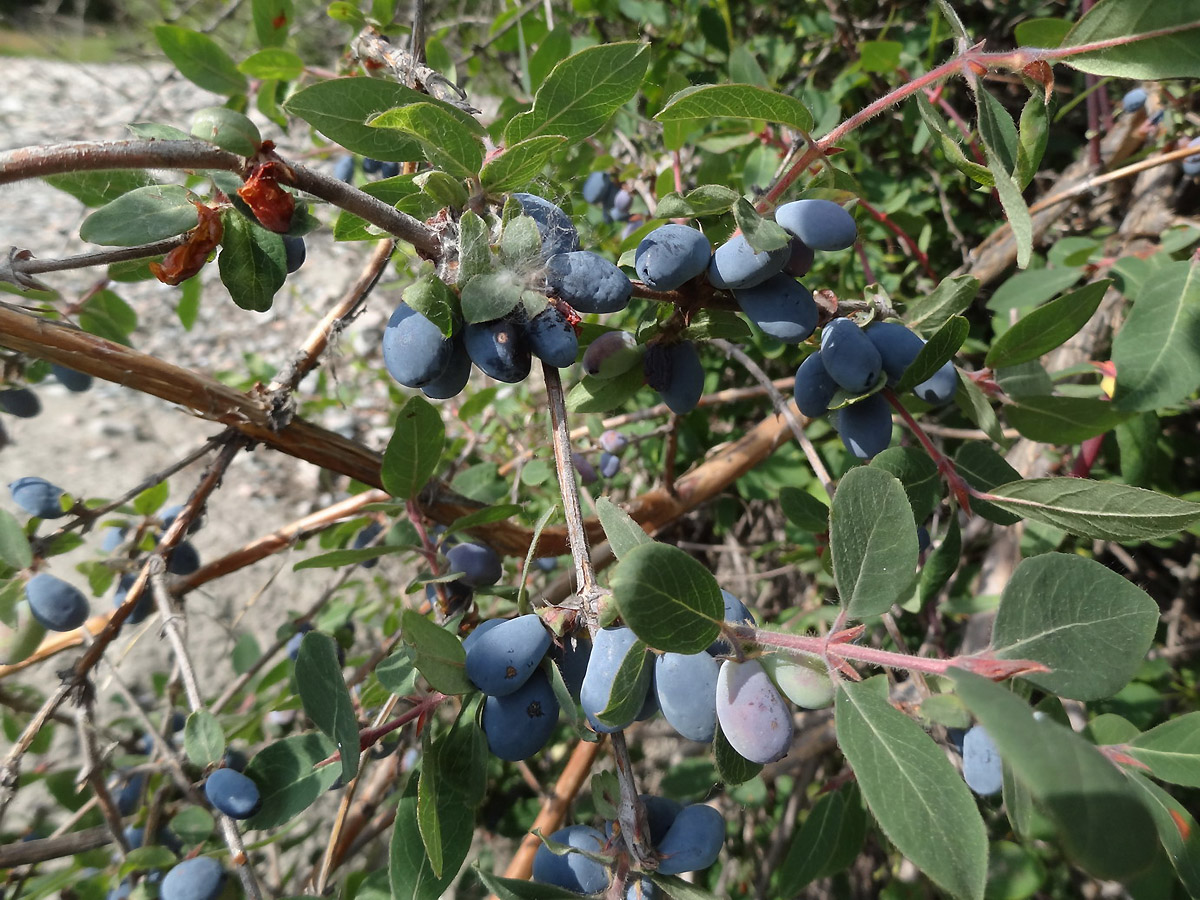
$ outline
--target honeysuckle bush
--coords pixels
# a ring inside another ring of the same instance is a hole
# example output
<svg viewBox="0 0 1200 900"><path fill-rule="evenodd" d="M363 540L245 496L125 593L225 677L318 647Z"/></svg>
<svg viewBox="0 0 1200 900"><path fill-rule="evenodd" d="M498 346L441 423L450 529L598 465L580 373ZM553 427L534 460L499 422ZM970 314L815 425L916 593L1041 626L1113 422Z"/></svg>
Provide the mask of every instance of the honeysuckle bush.
<svg viewBox="0 0 1200 900"><path fill-rule="evenodd" d="M79 230L98 256L45 261L46 248L11 248L0 272L5 387L38 386L52 363L167 399L215 422L205 476L192 485L161 471L144 483L59 496L63 517L38 519L9 504L0 514L0 711L9 745L0 764L0 860L15 896L157 895L159 873L185 856L212 855L247 896L335 892L342 897L573 897L529 878L532 849L566 822L617 822L602 853L612 896L800 896L811 890L891 896L1074 897L1114 880L1141 898L1200 894L1200 840L1193 815L1200 785L1200 717L1195 710L1196 395L1200 382L1194 183L1177 169L1193 122L1200 4L1106 0L1068 4L1046 19L1039 4L801 4L772 9L701 3L502 4L464 25L449 4L416 4L423 44L411 53L408 4L332 2L326 24L342 43L327 59L298 29L294 0L252 0L210 33L185 19L152 25L153 43L187 80L226 99L188 121L131 123L129 141L10 149L0 154L0 183L41 177L93 208ZM556 664L542 662L563 712L547 746L521 768L490 756L480 723L486 700L466 675L461 641L481 619L532 612L563 642L617 622L637 636L596 719L606 726L637 712L658 653L697 654L720 638L726 675L763 658L788 698L832 711L785 708L796 731L781 762L751 762L758 724L731 700L710 745L674 739L670 755L642 747L653 720L601 737L587 723ZM787 345L768 336L702 274L670 291L648 289L633 273L638 242L667 221L698 227L715 247L740 232L756 251L776 251L790 240L771 212L794 198L831 199L855 215L854 252L819 253L804 281L827 322L900 320L927 342L900 378L832 405L884 396L897 424L888 449L860 461L824 417L802 420L783 390L818 339ZM512 388L475 373L459 396L438 402L392 383L371 343L329 343L371 302L390 312L402 298L450 340L468 325L559 308L585 345L613 328L633 334L634 353L688 339L700 349L704 399L680 415L659 404L639 361L610 379L545 366ZM201 303L253 327L288 277L284 240L321 230L363 246L363 274L290 360L224 383L137 351L137 315L121 284L153 278L178 286L180 319L191 328ZM221 528L202 512L231 460L250 445L324 467L351 495L295 523L261 523L266 539L188 573L162 563L195 527ZM198 683L181 628L197 588L299 541L303 569L336 569L339 577L311 610L284 609L273 646L240 632L222 683ZM608 315L579 314L545 292L546 226L513 193L546 197L570 215L583 247L617 262L633 283L630 305ZM716 804L728 823L721 859L689 880L658 874L638 792L647 781L675 800ZM94 691L130 619L157 615L181 679L148 707L102 722ZM388 391L396 413L387 448L366 446L320 426L331 384L303 377L335 355L354 366L345 390ZM24 584L49 568L99 597L86 630L45 635L24 599ZM238 821L210 808L198 788L231 746L246 753L262 807ZM982 724L1002 761L1002 794L977 798L962 781L953 735ZM508 557L500 583L471 592L445 563L452 540L480 540ZM609 427L628 435L619 473L599 484L576 475ZM53 288L56 271L94 266L114 280L76 309ZM906 392L952 361L958 373L954 402L936 408ZM331 173L343 155L405 164L399 176L344 182ZM624 212L579 197L587 175L602 171L632 197ZM41 787L61 806L36 831L11 801ZM82 755L51 752L51 738L77 720ZM721 587L744 599L756 621L725 620ZM84 543L96 551L72 573L53 558ZM308 149L291 156L262 135L271 126ZM125 825L177 836L130 847ZM169 720L173 697L188 714L179 739ZM386 270L400 273L401 291L374 287ZM1141 106L1118 102L1135 85L1147 92ZM215 260L221 286L198 279ZM405 565L359 568L387 556ZM556 573L532 564L562 556Z"/></svg>

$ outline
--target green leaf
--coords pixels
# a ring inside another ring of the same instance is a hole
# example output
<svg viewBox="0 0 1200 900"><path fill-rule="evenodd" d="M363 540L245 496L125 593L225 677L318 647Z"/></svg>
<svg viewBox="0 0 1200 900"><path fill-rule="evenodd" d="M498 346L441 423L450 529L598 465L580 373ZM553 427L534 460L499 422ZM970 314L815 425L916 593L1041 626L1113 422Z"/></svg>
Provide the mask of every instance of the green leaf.
<svg viewBox="0 0 1200 900"><path fill-rule="evenodd" d="M463 288L461 294L462 315L465 321L472 324L490 321L503 317L513 310L521 301L522 295L526 289L523 279L515 272L509 269L476 275Z"/></svg>
<svg viewBox="0 0 1200 900"><path fill-rule="evenodd" d="M683 338L695 341L706 341L719 338L734 342L744 342L752 339L753 333L743 317L731 310L713 309L702 309L696 311L690 318L689 324L683 333Z"/></svg>
<svg viewBox="0 0 1200 900"><path fill-rule="evenodd" d="M383 112L369 122L371 127L399 131L416 139L422 147L422 157L438 168L456 177L465 178L477 176L482 165L484 149L480 134L483 128L471 118L469 126L460 116L450 113L445 106L429 102L417 102Z"/></svg>
<svg viewBox="0 0 1200 900"><path fill-rule="evenodd" d="M780 489L779 497L781 509L787 519L794 525L804 531L816 534L827 531L829 512L828 506L807 492L791 486L785 486Z"/></svg>
<svg viewBox="0 0 1200 900"><path fill-rule="evenodd" d="M1043 443L1062 444L1075 444L1094 436L1106 433L1129 418L1131 414L1115 408L1114 404L1099 398L1040 396L1023 396L1018 404L1006 406L1005 413L1012 425L1026 438Z"/></svg>
<svg viewBox="0 0 1200 900"><path fill-rule="evenodd" d="M889 473L899 480L904 488L916 522L923 522L930 517L941 500L942 484L936 465L927 453L914 447L892 447L875 456L868 465Z"/></svg>
<svg viewBox="0 0 1200 900"><path fill-rule="evenodd" d="M961 531L957 518L951 517L948 529L941 543L926 559L919 576L919 602L922 607L941 592L956 570L960 559L962 546Z"/></svg>
<svg viewBox="0 0 1200 900"><path fill-rule="evenodd" d="M955 455L955 467L968 484L977 490L986 492L1001 484L1006 484L1020 479L1020 474L999 454L992 448L981 442L970 442L964 444ZM1021 515L1006 511L982 500L971 497L971 510L996 524L1011 525L1021 520Z"/></svg>
<svg viewBox="0 0 1200 900"><path fill-rule="evenodd" d="M405 288L402 294L402 300L410 307L432 321L446 337L450 337L454 331L457 318L458 296L433 273L428 273Z"/></svg>
<svg viewBox="0 0 1200 900"><path fill-rule="evenodd" d="M442 838L437 805L438 801L436 776L424 768L419 772L416 811L418 828L430 868L435 878L441 878L443 871L443 859Z"/></svg>
<svg viewBox="0 0 1200 900"><path fill-rule="evenodd" d="M1154 80L1179 77L1183 78L1200 77L1200 52L1197 47L1196 30L1200 28L1200 13L1195 0L1144 5L1117 0L1101 0L1074 26L1060 46L1066 48L1115 40L1123 41L1116 46L1060 57L1059 61L1089 74L1131 79ZM1168 32L1153 36L1155 32Z"/></svg>
<svg viewBox="0 0 1200 900"><path fill-rule="evenodd" d="M1096 311L1111 281L1105 278L1070 292L1026 315L996 339L985 358L985 365L994 369L1003 366L1010 366L1034 360L1064 343L1084 326Z"/></svg>
<svg viewBox="0 0 1200 900"><path fill-rule="evenodd" d="M1047 691L1077 700L1095 700L1112 696L1128 683L1144 660L1153 639L1159 616L1158 606L1144 591L1098 562L1073 554L1047 553L1020 561L1003 591L994 625L992 643L996 656L1002 659L1035 659L1053 669L1050 673L1025 676L1034 684Z"/></svg>
<svg viewBox="0 0 1200 900"><path fill-rule="evenodd" d="M907 391L931 377L948 361L952 359L967 338L970 328L966 319L959 316L952 316L932 335L913 361L907 368L894 389L897 394Z"/></svg>
<svg viewBox="0 0 1200 900"><path fill-rule="evenodd" d="M197 225L198 215L186 189L178 185L151 185L127 192L90 214L80 226L80 238L86 241L109 246L131 246L158 241L184 233Z"/></svg>
<svg viewBox="0 0 1200 900"><path fill-rule="evenodd" d="M375 128L364 123L380 113L410 104L421 103L438 106L469 129L477 128L478 124L469 114L389 80L370 78L346 77L320 81L293 94L283 105L287 112L304 120L326 137L350 151L379 160L401 162L423 158L423 147L416 137L398 130Z"/></svg>
<svg viewBox="0 0 1200 900"><path fill-rule="evenodd" d="M398 546L387 546L381 545L373 547L340 549L317 555L299 561L293 565L293 571L322 568L337 568L349 565L354 565L386 555L405 551L410 548Z"/></svg>
<svg viewBox="0 0 1200 900"><path fill-rule="evenodd" d="M1074 285L1083 274L1083 269L1072 267L1034 269L1015 273L1005 281L987 301L986 307L996 313L1004 313L1014 309L1038 305L1055 296Z"/></svg>
<svg viewBox="0 0 1200 900"><path fill-rule="evenodd" d="M403 640L413 651L415 666L434 689L446 694L465 694L476 690L465 674L465 653L457 637L409 608L402 615Z"/></svg>
<svg viewBox="0 0 1200 900"><path fill-rule="evenodd" d="M636 639L628 649L612 681L606 705L595 717L603 724L615 727L627 723L633 719L643 706L651 683L653 664L644 642Z"/></svg>
<svg viewBox="0 0 1200 900"><path fill-rule="evenodd" d="M1072 23L1060 18L1044 17L1025 20L1017 24L1013 30L1015 38L1020 46L1025 47L1050 48L1059 46L1072 27Z"/></svg>
<svg viewBox="0 0 1200 900"><path fill-rule="evenodd" d="M734 220L748 242L753 249L760 252L776 250L786 246L791 239L790 235L774 221L759 214L746 198L739 198L733 207Z"/></svg>
<svg viewBox="0 0 1200 900"><path fill-rule="evenodd" d="M252 16L257 40L264 47L278 46L284 42L287 36L289 26L293 18L292 0L252 0Z"/></svg>
<svg viewBox="0 0 1200 900"><path fill-rule="evenodd" d="M440 460L445 440L445 428L438 410L423 397L414 395L408 399L398 412L392 436L384 453L381 476L384 487L394 497L414 500L435 471Z"/></svg>
<svg viewBox="0 0 1200 900"><path fill-rule="evenodd" d="M719 778L727 785L743 784L760 773L764 765L746 760L734 749L725 736L718 722L713 744L713 755Z"/></svg>
<svg viewBox="0 0 1200 900"><path fill-rule="evenodd" d="M946 322L969 307L980 289L979 279L969 275L961 275L943 279L933 291L909 304L906 310L906 323L909 328L921 335L927 337L942 328Z"/></svg>
<svg viewBox="0 0 1200 900"><path fill-rule="evenodd" d="M282 238L232 209L228 209L222 215L224 230L218 262L221 280L237 306L250 311L265 312L271 308L274 296L286 279L286 256Z"/></svg>
<svg viewBox="0 0 1200 900"><path fill-rule="evenodd" d="M166 847L158 844L134 848L127 854L119 869L119 875L124 876L132 872L169 868L175 865L177 861L176 854Z"/></svg>
<svg viewBox="0 0 1200 900"><path fill-rule="evenodd" d="M683 195L673 192L665 195L659 199L655 212L657 218L699 217L717 215L727 212L741 199L741 195L733 189L723 185L710 184L700 186Z"/></svg>
<svg viewBox="0 0 1200 900"><path fill-rule="evenodd" d="M980 87L976 92L979 134L986 149L990 147L1003 165L1006 172L1015 176L1018 151L1018 133L1011 117L1001 103L989 92Z"/></svg>
<svg viewBox="0 0 1200 900"><path fill-rule="evenodd" d="M1148 766L1155 778L1172 783L1192 787L1200 787L1200 712L1191 712L1163 723L1133 739L1125 749L1128 754Z"/></svg>
<svg viewBox="0 0 1200 900"><path fill-rule="evenodd" d="M100 207L135 189L155 185L155 181L145 170L123 170L84 171L45 176L43 180L52 186L69 194L88 207Z"/></svg>
<svg viewBox="0 0 1200 900"><path fill-rule="evenodd" d="M862 683L841 682L837 690L835 714L838 741L869 807L889 840L936 884L954 897L983 898L987 867L987 835L974 798L946 756L916 722L894 708L870 680Z"/></svg>
<svg viewBox="0 0 1200 900"><path fill-rule="evenodd" d="M1102 483L1080 478L1058 477L1018 481L989 489L988 501L997 507L1023 517L1052 525L1073 534L1098 540L1127 541L1151 540L1175 534L1200 519L1200 505L1142 489L1114 483Z"/></svg>
<svg viewBox="0 0 1200 900"><path fill-rule="evenodd" d="M724 604L716 580L708 569L684 551L670 545L652 542L630 548L619 561L610 580L613 597L625 622L642 640L655 649L686 654L703 652L718 636L724 613Z"/></svg>
<svg viewBox="0 0 1200 900"><path fill-rule="evenodd" d="M601 129L620 107L633 98L640 86L649 61L649 45L636 42L618 42L585 48L558 63L538 89L531 109L513 118L504 129L504 145L511 146L537 136L559 135L572 142L582 141Z"/></svg>
<svg viewBox="0 0 1200 900"><path fill-rule="evenodd" d="M423 764L437 771L440 791L444 796L447 792L472 808L478 807L486 796L490 755L485 736L468 704L465 713L459 716L451 730L433 742Z"/></svg>
<svg viewBox="0 0 1200 900"><path fill-rule="evenodd" d="M383 660L376 668L375 673L381 684L391 692L406 697L414 692L417 671L413 663L412 654L406 647L402 647Z"/></svg>
<svg viewBox="0 0 1200 900"><path fill-rule="evenodd" d="M629 552L639 546L653 543L653 540L638 523L608 497L600 497L595 500L595 510L613 553L621 561Z"/></svg>
<svg viewBox="0 0 1200 900"><path fill-rule="evenodd" d="M441 208L421 188L414 175L402 175L360 186L362 191L404 212L422 219L430 217ZM342 209L334 225L334 239L340 241L377 239L382 232L359 217Z"/></svg>
<svg viewBox="0 0 1200 900"><path fill-rule="evenodd" d="M1126 775L1153 817L1161 843L1189 897L1200 896L1200 830L1195 819L1183 805L1166 791L1138 773L1126 771Z"/></svg>
<svg viewBox="0 0 1200 900"><path fill-rule="evenodd" d="M580 894L553 885L519 879L512 879L494 875L477 865L474 871L487 889L499 900L578 900Z"/></svg>
<svg viewBox="0 0 1200 900"><path fill-rule="evenodd" d="M842 606L850 618L858 619L881 614L908 595L915 577L918 546L913 514L902 484L889 473L866 465L851 469L843 478L834 497L830 517L830 546L834 571Z"/></svg>
<svg viewBox="0 0 1200 900"><path fill-rule="evenodd" d="M170 487L168 481L162 481L144 490L135 497L132 504L135 512L139 515L148 516L159 510L169 497Z"/></svg>
<svg viewBox="0 0 1200 900"><path fill-rule="evenodd" d="M959 695L986 729L1016 780L1027 787L1059 830L1064 849L1081 867L1098 878L1123 880L1148 865L1156 849L1151 816L1118 769L1090 743L1050 718L1036 720L1029 706L1006 689L970 672L949 670Z"/></svg>
<svg viewBox="0 0 1200 900"><path fill-rule="evenodd" d="M1163 264L1141 293L1113 342L1112 357L1118 369L1114 402L1117 408L1127 411L1145 411L1179 403L1192 394L1200 382L1200 264L1188 260Z"/></svg>
<svg viewBox="0 0 1200 900"><path fill-rule="evenodd" d="M542 172L551 156L566 143L566 138L560 135L543 135L515 143L484 163L480 176L482 186L487 193L496 194L522 190L530 185Z"/></svg>
<svg viewBox="0 0 1200 900"><path fill-rule="evenodd" d="M245 156L251 156L257 152L262 141L261 135L256 125L248 118L242 114L226 107L214 106L198 109L193 117L191 128L192 136L214 144L223 149Z"/></svg>
<svg viewBox="0 0 1200 900"><path fill-rule="evenodd" d="M359 731L352 701L338 659L336 642L330 636L311 630L301 640L295 667L295 675L300 698L306 713L323 733L330 737L340 752L342 777L347 783L357 775L360 749Z"/></svg>
<svg viewBox="0 0 1200 900"><path fill-rule="evenodd" d="M812 113L794 97L746 84L726 84L722 85L699 85L683 89L673 96L654 118L664 123L700 119L707 122L715 118L759 119L786 125L800 132L808 132L813 126Z"/></svg>
<svg viewBox="0 0 1200 900"><path fill-rule="evenodd" d="M641 365L636 365L627 371L613 378L601 378L585 377L570 390L566 398L566 407L569 412L578 413L603 413L615 409L635 395L645 382L645 376Z"/></svg>
<svg viewBox="0 0 1200 900"><path fill-rule="evenodd" d="M491 272L492 262L487 224L475 213L469 210L463 213L459 223L459 269L457 282L460 286L468 283L476 276Z"/></svg>
<svg viewBox="0 0 1200 900"><path fill-rule="evenodd" d="M245 93L247 89L246 77L238 70L234 61L213 39L204 34L179 26L165 24L154 27L154 33L159 46L184 77L206 90L226 96Z"/></svg>
<svg viewBox="0 0 1200 900"><path fill-rule="evenodd" d="M983 146L989 169L992 173L995 186L1016 246L1016 263L1019 269L1028 268L1031 259L1033 246L1033 224L1031 215L1023 197L1021 189L1005 167L1004 162L990 144L984 142Z"/></svg>
<svg viewBox="0 0 1200 900"><path fill-rule="evenodd" d="M1018 184L1023 190L1028 187L1039 168L1047 147L1049 135L1049 118L1047 106L1043 96L1035 93L1030 96L1022 110L1019 125L1019 140L1017 148L1017 167L1014 175Z"/></svg>
<svg viewBox="0 0 1200 900"><path fill-rule="evenodd" d="M455 796L440 798L437 810L441 829L442 857L442 872L440 876L435 874L425 850L420 830L415 782L410 780L410 786L399 802L390 844L388 869L392 895L395 900L439 900L456 876L470 848L474 825L474 809L464 804Z"/></svg>
<svg viewBox="0 0 1200 900"><path fill-rule="evenodd" d="M208 810L198 806L186 806L181 812L171 818L168 825L169 829L177 835L186 843L201 844L211 835L215 825L214 817Z"/></svg>
<svg viewBox="0 0 1200 900"><path fill-rule="evenodd" d="M968 158L960 145L960 134L950 128L923 92L917 92L916 97L920 114L926 126L936 139L949 162L957 169L979 184L988 187L994 186L994 179L990 171L984 166ZM970 276L956 276L961 278Z"/></svg>
<svg viewBox="0 0 1200 900"><path fill-rule="evenodd" d="M224 755L226 747L224 731L214 715L206 710L202 709L192 712L187 719L184 732L184 748L189 760L196 766L203 768L220 762Z"/></svg>
<svg viewBox="0 0 1200 900"><path fill-rule="evenodd" d="M276 47L265 49L253 54L238 65L238 70L250 77L262 80L291 81L300 77L304 69L304 61L293 52Z"/></svg>
<svg viewBox="0 0 1200 900"><path fill-rule="evenodd" d="M167 124L143 122L139 123L131 123L126 126L130 133L137 138L149 140L191 140L191 136L183 130Z"/></svg>
<svg viewBox="0 0 1200 900"><path fill-rule="evenodd" d="M79 317L79 325L83 330L122 344L130 345L129 336L137 326L138 318L133 309L112 290L101 290L85 302Z"/></svg>
<svg viewBox="0 0 1200 900"><path fill-rule="evenodd" d="M335 764L313 769L314 765L332 755L336 749L334 743L322 734L314 732L289 737L267 746L250 760L245 773L259 788L263 806L246 824L247 829L269 829L285 824L309 806L335 782L341 769Z"/></svg>
<svg viewBox="0 0 1200 900"><path fill-rule="evenodd" d="M835 874L850 865L859 854L866 834L867 818L856 788L849 786L820 796L793 837L777 873L777 885L774 894L781 897L793 897L814 880Z"/></svg>
<svg viewBox="0 0 1200 900"><path fill-rule="evenodd" d="M18 520L6 510L0 509L0 561L17 570L28 568L32 563L32 552L29 545L29 540Z"/></svg>

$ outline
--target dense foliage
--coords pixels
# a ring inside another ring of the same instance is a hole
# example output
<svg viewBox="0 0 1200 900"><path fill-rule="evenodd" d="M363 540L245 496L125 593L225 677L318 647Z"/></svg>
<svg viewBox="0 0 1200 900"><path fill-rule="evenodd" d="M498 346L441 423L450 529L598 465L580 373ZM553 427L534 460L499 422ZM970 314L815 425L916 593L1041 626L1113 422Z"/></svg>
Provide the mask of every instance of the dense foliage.
<svg viewBox="0 0 1200 900"><path fill-rule="evenodd" d="M1200 711L1196 711L1198 485L1194 476L1200 355L1194 87L1200 3L1080 0L1040 19L1043 4L859 3L741 4L636 0L496 5L495 15L465 19L448 3L249 1L216 15L202 3L153 26L153 45L188 81L225 99L187 121L130 123L131 139L0 151L0 184L40 177L91 208L78 233L99 252L56 260L13 247L0 265L1 426L20 438L21 418L55 415L39 384L85 392L98 378L165 399L215 423L199 479L144 471L127 486L58 486L52 458L41 472L14 472L0 520L0 718L10 745L0 760L0 860L7 896L211 900L221 895L440 898L911 896L1073 897L1119 881L1133 898L1200 896ZM180 323L191 330L202 304L253 326L284 285L322 263L305 237L320 231L361 250L362 276L322 310L295 356L231 384L138 351L138 315L121 286L154 280L174 287ZM279 609L273 645L240 632L220 684L198 680L185 625L196 590L305 540L297 570L339 570L332 587L307 609ZM188 536L222 525L205 507L235 457L254 446L326 469L346 497L293 523L262 522L263 539L221 559L202 560ZM391 441L376 448L323 426L335 386L308 373L346 361L346 392L385 385L394 407ZM110 675L131 626L154 616L175 663L143 698ZM92 266L110 279L81 305L54 290L55 273ZM387 307L378 343L336 342L369 303ZM41 790L56 808L34 821L19 800ZM96 704L99 684L123 692L119 716ZM72 571L58 558L83 546L91 555ZM378 285L399 272L398 297Z"/></svg>

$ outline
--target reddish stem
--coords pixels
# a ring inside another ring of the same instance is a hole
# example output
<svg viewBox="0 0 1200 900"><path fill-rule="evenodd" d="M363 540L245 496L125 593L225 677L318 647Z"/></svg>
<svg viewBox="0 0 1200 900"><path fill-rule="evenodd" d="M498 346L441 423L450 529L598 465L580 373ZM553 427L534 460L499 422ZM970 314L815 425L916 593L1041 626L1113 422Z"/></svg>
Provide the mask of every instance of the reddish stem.
<svg viewBox="0 0 1200 900"><path fill-rule="evenodd" d="M1081 445L1079 454L1075 460L1070 474L1074 477L1087 478L1099 454L1105 435L1098 435L1084 441Z"/></svg>
<svg viewBox="0 0 1200 900"><path fill-rule="evenodd" d="M920 248L916 240L886 214L869 203L860 199L859 206L900 240L918 261L927 274L935 281L940 281L939 277L932 267L929 258Z"/></svg>
<svg viewBox="0 0 1200 900"><path fill-rule="evenodd" d="M973 494L969 486L959 473L951 461L937 448L890 388L883 391L885 397L897 412L937 466L939 474L944 480L960 506L967 515L971 515L970 498Z"/></svg>
<svg viewBox="0 0 1200 900"><path fill-rule="evenodd" d="M413 721L424 717L449 697L438 692L434 692L417 702L413 707L382 726L360 730L360 753L371 746L387 734ZM340 761L342 752L338 752L315 764L313 768L320 768Z"/></svg>

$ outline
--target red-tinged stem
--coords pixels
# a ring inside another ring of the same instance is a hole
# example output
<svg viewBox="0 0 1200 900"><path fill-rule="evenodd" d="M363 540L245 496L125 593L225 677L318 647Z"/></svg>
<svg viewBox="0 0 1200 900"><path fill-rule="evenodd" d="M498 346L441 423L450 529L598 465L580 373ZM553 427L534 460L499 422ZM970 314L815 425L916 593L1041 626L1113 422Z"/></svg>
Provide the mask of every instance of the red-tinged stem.
<svg viewBox="0 0 1200 900"><path fill-rule="evenodd" d="M426 715L448 698L448 696L434 691L414 706L391 721L376 728L365 729L360 732L360 752L375 744L385 735L421 717ZM315 764L313 768L320 768L340 761L342 752L338 751L329 757Z"/></svg>
<svg viewBox="0 0 1200 900"><path fill-rule="evenodd" d="M941 280L932 267L929 258L920 248L917 242L905 230L892 220L890 216L876 208L872 205L860 199L859 206L900 240L917 260L925 271L935 282Z"/></svg>
<svg viewBox="0 0 1200 900"><path fill-rule="evenodd" d="M1098 456L1104 439L1104 435L1098 435L1084 441L1081 445L1079 454L1076 458L1072 467L1071 476L1081 478L1087 478Z"/></svg>
<svg viewBox="0 0 1200 900"><path fill-rule="evenodd" d="M883 393L890 405L894 408L937 466L938 471L962 509L969 515L971 514L970 499L973 494L968 485L951 462L932 441L891 389L884 389Z"/></svg>
<svg viewBox="0 0 1200 900"><path fill-rule="evenodd" d="M865 279L867 284L875 284L876 282L873 271L868 259L861 241L855 241L855 249L863 269Z"/></svg>
<svg viewBox="0 0 1200 900"><path fill-rule="evenodd" d="M1136 35L1119 37L1067 47L1049 48L1022 48L1017 50L991 53L971 49L953 58L869 104L859 112L849 117L808 148L802 156L786 170L757 205L759 212L770 210L812 162L866 122L917 92L930 87L958 72L974 68L1001 68L1018 71L1035 62L1044 61L1051 63L1078 55L1199 29L1200 22L1164 28Z"/></svg>
<svg viewBox="0 0 1200 900"><path fill-rule="evenodd" d="M1029 660L995 660L986 654L939 659L922 657L834 640L830 637L799 635L765 630L749 625L735 625L731 629L737 638L766 647L775 647L824 660L833 665L849 661L934 675L944 675L949 669L957 667L982 674L994 680L1001 680L1017 674L1049 671L1043 664Z"/></svg>
<svg viewBox="0 0 1200 900"><path fill-rule="evenodd" d="M678 150L672 150L672 167L673 171L675 188L676 192L682 195L684 191L682 172L681 157Z"/></svg>

